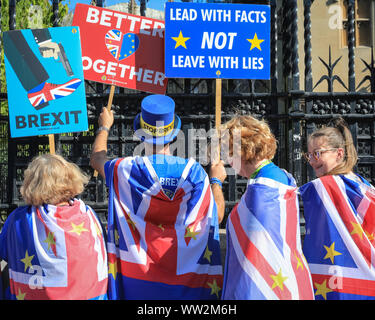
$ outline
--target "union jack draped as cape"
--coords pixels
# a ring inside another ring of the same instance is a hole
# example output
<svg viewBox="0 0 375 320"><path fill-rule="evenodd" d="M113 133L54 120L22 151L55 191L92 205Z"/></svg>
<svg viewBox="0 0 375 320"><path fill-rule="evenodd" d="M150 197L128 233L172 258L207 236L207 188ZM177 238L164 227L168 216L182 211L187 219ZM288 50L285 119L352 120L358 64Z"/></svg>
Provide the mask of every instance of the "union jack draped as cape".
<svg viewBox="0 0 375 320"><path fill-rule="evenodd" d="M325 176L308 183L300 188L304 206L304 212L306 223L306 234L303 249L311 271L315 292L316 299L375 299L375 293L375 238L375 189L368 184L363 178L350 175L337 175L335 176Z"/></svg>
<svg viewBox="0 0 375 320"><path fill-rule="evenodd" d="M296 186L293 178L288 174L291 185L286 185L270 178L262 177L249 180L247 188L239 203L232 211L228 218L227 225L227 252L225 266L223 294L222 298L226 300L267 300L290 299L313 299L313 293L309 269L302 253L300 236L299 211Z"/></svg>
<svg viewBox="0 0 375 320"><path fill-rule="evenodd" d="M217 210L210 187L208 176L200 165L193 159L189 160L178 183L173 199L165 195L155 171L147 157L129 157L113 160L106 163L106 182L110 189L109 200L108 227L109 299L219 299L222 283L222 269L221 265Z"/></svg>
<svg viewBox="0 0 375 320"><path fill-rule="evenodd" d="M4 290L2 281L2 277L1 266L0 267L0 300L4 299L3 294L3 290ZM0 261L1 263L1 258Z"/></svg>
<svg viewBox="0 0 375 320"><path fill-rule="evenodd" d="M36 207L32 206L19 207L9 215L0 234L0 258L8 262L9 269L10 291L11 296L6 298L19 300L70 299L78 300L91 299L106 299L108 273L107 268L107 257L102 228L93 210L80 201L75 199L73 205L68 207L58 207L50 205Z"/></svg>

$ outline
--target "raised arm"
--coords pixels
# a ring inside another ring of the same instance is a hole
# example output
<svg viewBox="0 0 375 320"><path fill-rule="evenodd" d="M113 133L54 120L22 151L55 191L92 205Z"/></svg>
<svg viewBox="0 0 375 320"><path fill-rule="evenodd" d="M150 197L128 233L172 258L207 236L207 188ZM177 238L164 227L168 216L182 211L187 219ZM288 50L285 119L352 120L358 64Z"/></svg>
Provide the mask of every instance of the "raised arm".
<svg viewBox="0 0 375 320"><path fill-rule="evenodd" d="M226 178L227 175L225 169L223 160L218 162L211 165L209 174L211 185L211 187L215 201L217 206L219 223L221 223L224 217L225 205L225 201L224 196L222 190L222 186L221 184ZM218 179L221 183L217 181L214 180Z"/></svg>
<svg viewBox="0 0 375 320"><path fill-rule="evenodd" d="M109 110L105 107L103 107L102 111L99 117L98 124L99 122L99 129L97 130L96 137L94 142L90 159L90 164L92 168L99 172L99 173L105 179L105 175L104 166L108 160L107 153L107 142L110 128L113 124L114 120L113 112Z"/></svg>

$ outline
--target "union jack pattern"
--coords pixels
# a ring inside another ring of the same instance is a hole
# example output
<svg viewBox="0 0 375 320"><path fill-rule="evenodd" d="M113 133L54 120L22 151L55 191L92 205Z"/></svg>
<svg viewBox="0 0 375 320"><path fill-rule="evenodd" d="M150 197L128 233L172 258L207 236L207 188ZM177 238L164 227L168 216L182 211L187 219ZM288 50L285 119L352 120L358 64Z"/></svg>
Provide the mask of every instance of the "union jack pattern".
<svg viewBox="0 0 375 320"><path fill-rule="evenodd" d="M315 292L316 299L334 300L375 299L375 275L374 262L375 252L374 248L375 242L374 238L375 230L375 190L363 177L352 175L325 176L308 183L300 188L304 206L306 225L306 233L303 249L311 271Z"/></svg>
<svg viewBox="0 0 375 320"><path fill-rule="evenodd" d="M106 33L105 37L105 41L107 49L111 53L114 58L120 61L132 55L138 49L139 43L139 39L137 35L132 33L128 33L124 34L120 31L115 29L112 29Z"/></svg>
<svg viewBox="0 0 375 320"><path fill-rule="evenodd" d="M105 42L108 49L113 56L117 59L118 57L119 50L121 46L122 34L122 32L118 30L115 29L111 29L113 30L108 31L105 36Z"/></svg>
<svg viewBox="0 0 375 320"><path fill-rule="evenodd" d="M42 89L35 92L28 93L28 98L30 102L36 109L43 104L49 101L65 97L71 94L78 88L82 81L77 78L69 81L63 84L58 85L49 83L45 83Z"/></svg>
<svg viewBox="0 0 375 320"><path fill-rule="evenodd" d="M75 200L71 207L59 207L48 205L36 207L26 206L16 209L7 219L0 235L0 257L9 263L10 295L9 299L26 300L62 299L66 300L101 299L106 299L108 275L107 268L107 255L101 226L94 212L80 200Z"/></svg>
<svg viewBox="0 0 375 320"><path fill-rule="evenodd" d="M208 176L200 165L192 159L189 160L180 179L174 196L170 199L164 192L152 165L147 157L129 157L115 160L106 163L106 182L110 188L109 203L108 226L109 299L219 299L222 285L222 271L219 239L217 210L209 184Z"/></svg>
<svg viewBox="0 0 375 320"><path fill-rule="evenodd" d="M291 184L287 185L271 178L260 176L249 180L247 188L239 203L232 211L228 218L227 225L227 252L225 266L223 292L222 298L226 300L305 300L314 299L310 273L302 252L300 239L299 210L297 195L297 189L293 178L288 174Z"/></svg>

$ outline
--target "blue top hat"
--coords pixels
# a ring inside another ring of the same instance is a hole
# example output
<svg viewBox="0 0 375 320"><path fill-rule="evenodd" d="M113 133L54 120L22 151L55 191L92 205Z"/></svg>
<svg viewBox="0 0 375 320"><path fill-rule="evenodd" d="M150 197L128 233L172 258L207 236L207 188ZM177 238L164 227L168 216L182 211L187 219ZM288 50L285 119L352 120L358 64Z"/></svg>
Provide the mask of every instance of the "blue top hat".
<svg viewBox="0 0 375 320"><path fill-rule="evenodd" d="M175 103L173 99L167 96L155 94L156 95L150 95L144 98L141 103L141 113L137 115L134 121L134 125L135 135L139 137L141 140L151 144L158 144L156 145L166 144L172 142L177 135L181 127L181 121L179 117L174 114L175 108Z"/></svg>

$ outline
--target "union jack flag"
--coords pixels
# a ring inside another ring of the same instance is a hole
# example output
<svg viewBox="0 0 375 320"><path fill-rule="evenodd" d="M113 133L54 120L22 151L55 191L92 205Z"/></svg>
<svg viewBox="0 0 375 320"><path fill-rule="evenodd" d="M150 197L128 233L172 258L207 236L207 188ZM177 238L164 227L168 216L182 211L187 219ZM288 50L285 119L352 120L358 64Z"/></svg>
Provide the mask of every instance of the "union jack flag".
<svg viewBox="0 0 375 320"><path fill-rule="evenodd" d="M115 29L112 29L106 33L105 37L105 41L107 48L114 58L120 61L128 57L134 53L138 49L139 43L139 39L137 35L132 33L128 33L124 34L120 31Z"/></svg>
<svg viewBox="0 0 375 320"><path fill-rule="evenodd" d="M114 29L113 29L109 31L108 31L105 36L105 42L108 49L113 56L117 59L118 57L119 49L121 48L122 32L118 30Z"/></svg>
<svg viewBox="0 0 375 320"><path fill-rule="evenodd" d="M37 91L28 93L28 98L31 104L36 108L41 105L49 101L61 98L67 96L71 94L78 88L82 81L81 79L75 78L63 84L58 85L49 83L44 83L42 88Z"/></svg>
<svg viewBox="0 0 375 320"><path fill-rule="evenodd" d="M267 177L258 177L249 180L247 188L239 203L232 211L228 218L227 225L227 252L225 266L223 292L222 298L226 300L295 300L309 300L314 299L310 273L301 248L299 217L299 210L296 185L292 176L288 175L291 186Z"/></svg>
<svg viewBox="0 0 375 320"><path fill-rule="evenodd" d="M375 252L374 248L375 242L374 236L375 232L375 189L359 176L347 175L339 175L335 176L325 176L306 184L300 188L304 206L306 225L306 233L303 249L311 271L315 292L316 299L334 300L375 299L375 293Z"/></svg>
<svg viewBox="0 0 375 320"><path fill-rule="evenodd" d="M110 299L219 299L222 285L222 274L217 211L207 175L201 166L193 159L189 160L180 179L174 196L170 199L164 192L150 160L146 157L127 157L106 162L106 184L110 187L108 222L108 239L109 287L108 294Z"/></svg>
<svg viewBox="0 0 375 320"><path fill-rule="evenodd" d="M107 283L108 278L107 267L107 257L102 228L93 210L79 200L75 200L72 206L66 207L58 207L50 205L36 207L32 206L23 206L15 210L7 219L0 235L0 257L8 262L10 286L10 299L25 300L58 300L62 299L67 300L106 299Z"/></svg>

